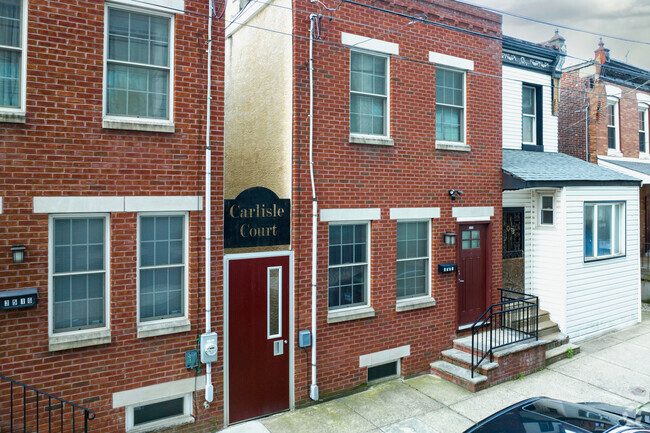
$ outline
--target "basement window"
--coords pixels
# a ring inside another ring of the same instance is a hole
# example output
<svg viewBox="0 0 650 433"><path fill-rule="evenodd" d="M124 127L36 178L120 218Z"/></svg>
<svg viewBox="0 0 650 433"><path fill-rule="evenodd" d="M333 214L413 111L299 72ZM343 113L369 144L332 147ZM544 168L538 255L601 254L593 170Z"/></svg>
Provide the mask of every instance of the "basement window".
<svg viewBox="0 0 650 433"><path fill-rule="evenodd" d="M368 367L367 378L368 382L370 382L398 377L399 367L399 361L394 361L389 363Z"/></svg>
<svg viewBox="0 0 650 433"><path fill-rule="evenodd" d="M127 431L132 432L143 432L192 422L192 405L191 393L184 395L160 400L150 401L143 404L130 406L127 407Z"/></svg>

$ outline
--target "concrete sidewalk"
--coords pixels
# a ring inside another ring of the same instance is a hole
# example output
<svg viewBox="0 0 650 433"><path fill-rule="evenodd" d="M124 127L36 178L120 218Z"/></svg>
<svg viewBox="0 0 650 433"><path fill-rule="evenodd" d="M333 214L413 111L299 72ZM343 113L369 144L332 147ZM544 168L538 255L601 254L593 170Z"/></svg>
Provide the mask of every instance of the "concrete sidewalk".
<svg viewBox="0 0 650 433"><path fill-rule="evenodd" d="M650 312L644 312L642 323L618 332L581 343L581 353L554 364L540 372L492 387L474 394L462 388L431 375L425 375L405 380L398 379L379 384L359 393L291 412L280 413L266 418L229 427L222 433L366 433L460 433L478 421L507 406L527 398L541 395L572 401L600 401L628 407L650 406Z"/></svg>

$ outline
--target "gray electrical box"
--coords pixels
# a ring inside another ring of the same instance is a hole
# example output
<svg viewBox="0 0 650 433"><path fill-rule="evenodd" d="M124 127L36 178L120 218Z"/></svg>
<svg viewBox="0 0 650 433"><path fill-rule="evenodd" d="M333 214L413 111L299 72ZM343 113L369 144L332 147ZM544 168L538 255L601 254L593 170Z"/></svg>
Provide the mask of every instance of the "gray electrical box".
<svg viewBox="0 0 650 433"><path fill-rule="evenodd" d="M298 336L298 344L299 348L303 348L311 346L311 332L308 330L302 330L304 331L299 331Z"/></svg>
<svg viewBox="0 0 650 433"><path fill-rule="evenodd" d="M216 333L212 332L213 333L206 333L201 335L200 340L200 354L201 362L205 364L215 362L218 360L218 337Z"/></svg>
<svg viewBox="0 0 650 433"><path fill-rule="evenodd" d="M194 368L198 366L198 351L199 350L195 349L193 350L189 350L185 352L185 367L189 369Z"/></svg>

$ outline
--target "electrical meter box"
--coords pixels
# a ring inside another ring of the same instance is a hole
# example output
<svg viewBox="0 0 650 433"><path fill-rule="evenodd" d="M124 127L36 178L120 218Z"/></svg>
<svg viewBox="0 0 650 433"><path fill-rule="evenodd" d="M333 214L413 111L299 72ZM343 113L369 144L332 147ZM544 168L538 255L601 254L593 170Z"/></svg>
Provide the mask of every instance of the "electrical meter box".
<svg viewBox="0 0 650 433"><path fill-rule="evenodd" d="M200 340L200 352L201 362L205 364L216 362L218 358L218 337L216 333L212 332L213 333L205 333L201 335Z"/></svg>

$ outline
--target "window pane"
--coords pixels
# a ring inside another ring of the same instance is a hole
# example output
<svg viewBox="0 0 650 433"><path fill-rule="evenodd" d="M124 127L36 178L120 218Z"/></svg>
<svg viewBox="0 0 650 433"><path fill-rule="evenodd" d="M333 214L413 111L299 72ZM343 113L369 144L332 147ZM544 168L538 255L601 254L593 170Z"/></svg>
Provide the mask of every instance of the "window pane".
<svg viewBox="0 0 650 433"><path fill-rule="evenodd" d="M20 30L21 20L21 0L0 0L0 45L15 47L20 47L21 42L20 39L21 34Z"/></svg>
<svg viewBox="0 0 650 433"><path fill-rule="evenodd" d="M329 243L329 263L330 267L328 281L329 308L333 308L365 303L366 277L366 265L356 265L356 263L364 263L367 259L366 231L368 227L364 224L357 225L332 225L329 229L330 234ZM339 266L334 269L330 266Z"/></svg>
<svg viewBox="0 0 650 433"><path fill-rule="evenodd" d="M461 126L462 110L458 108L443 106L436 106L436 138L440 140L451 141L461 141Z"/></svg>
<svg viewBox="0 0 650 433"><path fill-rule="evenodd" d="M535 117L528 117L524 116L522 119L522 137L524 143L534 143L535 139L534 135Z"/></svg>
<svg viewBox="0 0 650 433"><path fill-rule="evenodd" d="M531 87L523 86L522 103L522 110L523 114L535 115L535 89Z"/></svg>
<svg viewBox="0 0 650 433"><path fill-rule="evenodd" d="M618 204L613 206L613 222L612 226L613 234L613 240L614 254L619 254L623 252L622 248L621 235L621 213L622 205Z"/></svg>
<svg viewBox="0 0 650 433"><path fill-rule="evenodd" d="M553 220L553 211L546 210L542 210L541 213L541 223L544 224L552 225L554 223Z"/></svg>
<svg viewBox="0 0 650 433"><path fill-rule="evenodd" d="M594 205L585 205L585 222L584 239L584 243L585 257L594 257L594 237L595 233L594 226Z"/></svg>
<svg viewBox="0 0 650 433"><path fill-rule="evenodd" d="M18 52L0 49L0 106L9 107L19 107L21 102L20 97L20 80L21 58L22 54Z"/></svg>
<svg viewBox="0 0 650 433"><path fill-rule="evenodd" d="M133 408L133 422L135 426L179 415L183 415L184 411L184 397L174 399Z"/></svg>
<svg viewBox="0 0 650 433"><path fill-rule="evenodd" d="M277 336L281 333L281 324L280 320L281 312L280 283L280 268L268 268L268 280L267 284L268 290L268 337Z"/></svg>
<svg viewBox="0 0 650 433"><path fill-rule="evenodd" d="M542 199L542 209L553 209L553 196L543 196Z"/></svg>
<svg viewBox="0 0 650 433"><path fill-rule="evenodd" d="M612 254L612 205L598 205L597 209L598 239L598 245L597 256Z"/></svg>

